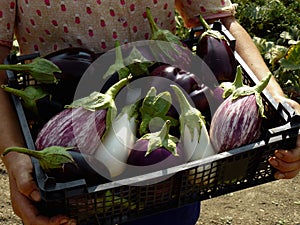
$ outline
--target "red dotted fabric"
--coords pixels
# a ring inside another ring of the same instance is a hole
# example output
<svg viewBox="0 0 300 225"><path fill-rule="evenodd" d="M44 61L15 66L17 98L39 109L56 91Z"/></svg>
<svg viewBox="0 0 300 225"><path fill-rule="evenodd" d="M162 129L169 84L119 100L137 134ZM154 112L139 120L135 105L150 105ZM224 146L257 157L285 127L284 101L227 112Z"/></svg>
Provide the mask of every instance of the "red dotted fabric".
<svg viewBox="0 0 300 225"><path fill-rule="evenodd" d="M25 54L39 52L43 55L63 48L72 47L81 47L90 49L97 52L104 52L114 47L115 40L125 43L140 40L150 39L151 34L145 11L146 6L150 7L156 23L163 29L175 30L175 22L174 17L175 11L175 0L66 0L0 0L0 45L12 46L14 30L20 46L21 52ZM234 13L234 5L229 1L224 0L218 1L210 1L176 0L176 6L183 17L187 25L201 12L206 16L224 16Z"/></svg>

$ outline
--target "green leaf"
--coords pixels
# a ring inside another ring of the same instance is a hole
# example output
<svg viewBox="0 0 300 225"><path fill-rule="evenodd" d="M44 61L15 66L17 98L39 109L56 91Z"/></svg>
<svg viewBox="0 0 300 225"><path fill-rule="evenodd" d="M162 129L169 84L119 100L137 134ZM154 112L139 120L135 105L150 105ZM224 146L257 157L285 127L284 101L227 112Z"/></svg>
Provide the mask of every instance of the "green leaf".
<svg viewBox="0 0 300 225"><path fill-rule="evenodd" d="M291 70L299 70L300 68L300 43L296 44L298 45L292 45L289 49L285 57L280 60L280 64L286 69Z"/></svg>

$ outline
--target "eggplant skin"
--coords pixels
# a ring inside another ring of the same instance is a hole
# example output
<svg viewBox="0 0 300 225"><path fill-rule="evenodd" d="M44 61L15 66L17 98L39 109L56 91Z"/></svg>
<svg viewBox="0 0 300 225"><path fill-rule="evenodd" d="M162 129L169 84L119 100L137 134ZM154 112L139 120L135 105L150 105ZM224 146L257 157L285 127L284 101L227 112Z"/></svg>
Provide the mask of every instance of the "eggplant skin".
<svg viewBox="0 0 300 225"><path fill-rule="evenodd" d="M230 96L219 106L212 119L210 129L210 136L213 147L220 153L226 151L251 143L259 138L260 134L262 119L259 113L258 108L256 101L255 95L248 95L250 96L245 96L232 101L231 96Z"/></svg>
<svg viewBox="0 0 300 225"><path fill-rule="evenodd" d="M46 123L38 134L35 143L37 149L39 150L55 145L66 147L74 147L76 150L86 154L93 154L93 153L99 144L101 138L105 132L106 110L97 110L93 112L80 107L76 108L65 109L53 117Z"/></svg>
<svg viewBox="0 0 300 225"><path fill-rule="evenodd" d="M230 47L225 40L219 40L213 37L207 35L202 38L197 45L196 52L197 56L199 56L208 66L212 71L216 78L218 82L224 82L228 81L231 82L235 79L236 69L237 63L233 52ZM207 82L207 85L210 85L214 81L206 77L203 82Z"/></svg>
<svg viewBox="0 0 300 225"><path fill-rule="evenodd" d="M128 165L138 166L142 168L140 171L141 173L152 172L163 169L166 169L175 166L179 165L185 162L185 157L183 154L184 152L182 147L180 143L177 143L176 149L177 149L178 156L174 156L171 152L162 147L154 150L149 154L145 156L148 146L149 140L145 140L141 139L136 142L131 151L127 160Z"/></svg>

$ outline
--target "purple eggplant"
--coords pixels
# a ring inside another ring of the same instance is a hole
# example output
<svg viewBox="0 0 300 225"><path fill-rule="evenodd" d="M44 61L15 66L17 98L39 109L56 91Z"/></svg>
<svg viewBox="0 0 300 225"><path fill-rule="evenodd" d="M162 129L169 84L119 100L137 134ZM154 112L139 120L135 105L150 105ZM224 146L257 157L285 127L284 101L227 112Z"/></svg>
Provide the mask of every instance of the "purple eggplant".
<svg viewBox="0 0 300 225"><path fill-rule="evenodd" d="M109 88L105 94L98 92L92 92L89 96L76 100L70 105L66 106L67 108L48 121L39 133L35 142L37 149L43 149L47 147L55 145L67 147L72 147L86 154L93 154L99 144L100 140L104 136L106 131L110 128L112 122L116 116L117 110L114 100L117 94L128 82L130 77L121 80Z"/></svg>
<svg viewBox="0 0 300 225"><path fill-rule="evenodd" d="M174 166L179 165L185 162L185 158L181 144L177 138L169 134L171 122L167 120L163 126L160 131L146 134L136 141L128 157L127 162L129 165L142 167L140 169L135 171L136 175L155 171L168 168Z"/></svg>
<svg viewBox="0 0 300 225"><path fill-rule="evenodd" d="M233 81L235 76L237 63L234 54L227 41L225 37L217 30L213 30L207 23L200 14L200 20L205 30L200 37L196 47L196 53L208 66L212 71L215 77L218 82ZM212 86L216 86L219 84L215 84L215 79L210 79L210 77L204 77L205 79L204 81L206 85Z"/></svg>
<svg viewBox="0 0 300 225"><path fill-rule="evenodd" d="M260 93L264 90L271 78L272 74L270 73L255 86L251 87L244 85L234 90L219 107L213 116L209 132L212 144L217 151L220 152L226 151L248 144L256 140L260 135L262 119L264 116L264 107Z"/></svg>
<svg viewBox="0 0 300 225"><path fill-rule="evenodd" d="M155 68L150 74L150 76L154 76L161 77L168 79L175 82L179 85L188 93L190 93L198 89L201 83L200 84L200 79L194 74L184 70L177 67L166 64L164 64ZM153 85L151 86L159 86L159 79L153 79Z"/></svg>
<svg viewBox="0 0 300 225"><path fill-rule="evenodd" d="M75 92L78 84L84 73L97 57L95 53L86 49L80 48L67 48L48 54L44 58L54 63L61 71L61 73L54 73L56 78L58 79L58 84L46 84L42 87L51 94L53 100L59 102L64 105L69 104L73 101Z"/></svg>

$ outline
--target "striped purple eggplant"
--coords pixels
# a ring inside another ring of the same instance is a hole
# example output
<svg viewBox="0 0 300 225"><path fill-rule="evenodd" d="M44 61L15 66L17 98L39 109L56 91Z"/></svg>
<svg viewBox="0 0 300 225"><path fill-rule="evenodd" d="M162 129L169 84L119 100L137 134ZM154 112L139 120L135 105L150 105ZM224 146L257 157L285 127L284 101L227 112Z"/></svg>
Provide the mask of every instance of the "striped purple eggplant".
<svg viewBox="0 0 300 225"><path fill-rule="evenodd" d="M264 117L264 107L262 101L261 93L267 85L272 75L271 73L263 79L263 80L253 87L245 85L238 88L219 106L212 118L210 129L210 136L213 147L219 152L227 151L250 143L258 139L260 135L262 121L262 117Z"/></svg>
<svg viewBox="0 0 300 225"><path fill-rule="evenodd" d="M46 148L44 147L49 147L53 145L57 145L67 147L76 147L76 150L84 151L86 153L92 154L96 149L99 144L99 141L105 132L106 126L105 127L106 110L101 110L91 111L81 107L77 108L72 108L66 109L59 113L46 123L38 135L35 143L38 150Z"/></svg>
<svg viewBox="0 0 300 225"><path fill-rule="evenodd" d="M130 77L124 78L109 88L105 93L93 92L88 96L74 101L71 105L66 106L64 110L49 120L44 126L38 134L35 144L37 149L43 149L53 145L67 147L72 147L86 154L93 154L105 134L110 128L117 114L117 108L114 101L117 94L129 81Z"/></svg>
<svg viewBox="0 0 300 225"><path fill-rule="evenodd" d="M259 114L255 96L251 94L250 96L246 96L237 100L233 101L231 97L229 97L223 102L215 113L212 119L210 130L210 135L211 141L215 149L216 149L220 152L226 151L249 143L255 140L259 137L260 132L261 121L261 117Z"/></svg>

